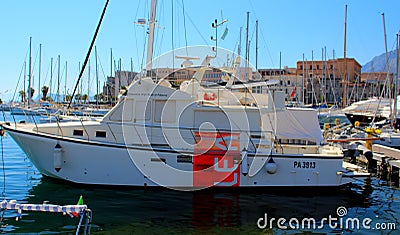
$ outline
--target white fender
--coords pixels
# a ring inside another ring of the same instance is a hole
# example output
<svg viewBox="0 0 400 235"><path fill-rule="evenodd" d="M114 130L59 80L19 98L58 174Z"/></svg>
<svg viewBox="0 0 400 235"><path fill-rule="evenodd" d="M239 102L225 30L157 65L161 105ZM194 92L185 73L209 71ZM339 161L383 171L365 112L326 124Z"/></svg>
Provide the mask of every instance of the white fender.
<svg viewBox="0 0 400 235"><path fill-rule="evenodd" d="M246 176L247 175L249 170L248 161L248 157L247 150L244 148L241 153L241 171L244 176Z"/></svg>
<svg viewBox="0 0 400 235"><path fill-rule="evenodd" d="M267 163L266 163L264 167L266 172L270 174L275 174L277 170L277 165L272 158L272 156Z"/></svg>
<svg viewBox="0 0 400 235"><path fill-rule="evenodd" d="M53 160L54 168L58 173L61 169L62 161L62 148L60 144L58 142L54 148L53 156Z"/></svg>

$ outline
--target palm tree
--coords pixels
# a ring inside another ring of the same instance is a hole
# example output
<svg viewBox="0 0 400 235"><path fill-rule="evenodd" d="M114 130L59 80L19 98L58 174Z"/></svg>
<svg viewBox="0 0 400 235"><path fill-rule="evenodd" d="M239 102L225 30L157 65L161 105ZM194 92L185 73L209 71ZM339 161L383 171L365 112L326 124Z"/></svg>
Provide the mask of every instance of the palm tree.
<svg viewBox="0 0 400 235"><path fill-rule="evenodd" d="M47 94L49 90L49 87L47 86L43 86L41 89L43 95L42 100L46 101L47 99Z"/></svg>
<svg viewBox="0 0 400 235"><path fill-rule="evenodd" d="M65 97L66 101L69 101L67 102L71 101L72 96L70 95L66 95Z"/></svg>
<svg viewBox="0 0 400 235"><path fill-rule="evenodd" d="M105 94L102 93L94 95L94 99L100 101L104 99L104 95Z"/></svg>
<svg viewBox="0 0 400 235"><path fill-rule="evenodd" d="M87 94L83 94L82 96L82 100L83 100L85 104L88 99L88 95Z"/></svg>
<svg viewBox="0 0 400 235"><path fill-rule="evenodd" d="M30 90L30 95L29 99L32 99L33 95L35 91L35 89L31 87L28 89L28 95Z"/></svg>
<svg viewBox="0 0 400 235"><path fill-rule="evenodd" d="M81 93L80 95L79 93L75 95L75 99L76 101L80 101L82 98Z"/></svg>
<svg viewBox="0 0 400 235"><path fill-rule="evenodd" d="M19 94L21 98L21 102L24 103L26 99L26 95L25 91L21 90L20 89Z"/></svg>

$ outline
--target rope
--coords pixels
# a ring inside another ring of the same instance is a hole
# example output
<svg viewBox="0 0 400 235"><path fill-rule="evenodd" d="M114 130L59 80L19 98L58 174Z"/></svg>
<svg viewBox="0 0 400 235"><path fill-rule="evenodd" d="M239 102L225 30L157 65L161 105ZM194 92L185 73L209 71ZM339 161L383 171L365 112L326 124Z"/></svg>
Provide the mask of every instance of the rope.
<svg viewBox="0 0 400 235"><path fill-rule="evenodd" d="M3 129L0 131L2 131L1 136L1 157L2 161L3 175L3 187L2 196L4 200L5 198L6 182L5 166L4 161L4 153L3 136Z"/></svg>
<svg viewBox="0 0 400 235"><path fill-rule="evenodd" d="M182 8L183 18L183 22L185 34L185 42L186 56L188 56L188 45L187 34L186 23L185 14L184 1L182 0Z"/></svg>
<svg viewBox="0 0 400 235"><path fill-rule="evenodd" d="M78 226L77 225L76 235L80 234L79 233L80 228L83 220L84 214L85 213L80 213L80 220Z"/></svg>
<svg viewBox="0 0 400 235"><path fill-rule="evenodd" d="M3 176L3 193L2 191L3 200L5 200L5 171L4 158L3 141L4 129L1 129L0 132L1 130L0 136L1 134L1 156L2 160ZM4 218L4 216L6 209L1 208L0 227L2 224L2 222Z"/></svg>

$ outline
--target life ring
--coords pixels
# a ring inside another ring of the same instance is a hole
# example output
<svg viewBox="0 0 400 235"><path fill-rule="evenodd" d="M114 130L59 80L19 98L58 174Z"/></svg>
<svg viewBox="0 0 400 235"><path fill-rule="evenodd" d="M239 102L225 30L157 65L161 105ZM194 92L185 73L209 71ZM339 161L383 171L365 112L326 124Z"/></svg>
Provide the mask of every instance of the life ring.
<svg viewBox="0 0 400 235"><path fill-rule="evenodd" d="M204 93L204 97L203 95L204 100L215 100L215 94L213 93Z"/></svg>

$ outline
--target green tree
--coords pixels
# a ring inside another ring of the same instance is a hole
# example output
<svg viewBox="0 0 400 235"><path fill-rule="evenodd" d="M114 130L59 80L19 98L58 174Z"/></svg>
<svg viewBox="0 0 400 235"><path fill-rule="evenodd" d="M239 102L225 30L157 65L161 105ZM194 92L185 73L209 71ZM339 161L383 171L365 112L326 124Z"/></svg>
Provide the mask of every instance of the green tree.
<svg viewBox="0 0 400 235"><path fill-rule="evenodd" d="M76 94L75 95L75 99L76 101L80 101L82 99L82 95L78 93Z"/></svg>
<svg viewBox="0 0 400 235"><path fill-rule="evenodd" d="M82 96L82 100L83 100L85 104L88 99L88 95L87 94L83 94Z"/></svg>
<svg viewBox="0 0 400 235"><path fill-rule="evenodd" d="M24 103L26 99L26 95L25 91L21 90L19 91L19 95L21 98L21 102Z"/></svg>
<svg viewBox="0 0 400 235"><path fill-rule="evenodd" d="M94 97L95 100L98 101L96 100L100 101L104 100L104 94L102 93L98 94L97 93Z"/></svg>
<svg viewBox="0 0 400 235"><path fill-rule="evenodd" d="M47 100L47 96L49 89L49 87L47 86L43 86L41 89L42 93L43 97L42 95L42 100L46 101Z"/></svg>
<svg viewBox="0 0 400 235"><path fill-rule="evenodd" d="M34 95L35 89L31 87L28 89L28 95L30 90L30 97L28 98L32 99L33 95Z"/></svg>
<svg viewBox="0 0 400 235"><path fill-rule="evenodd" d="M65 100L69 102L70 101L71 101L72 96L70 95L66 95L65 98Z"/></svg>

